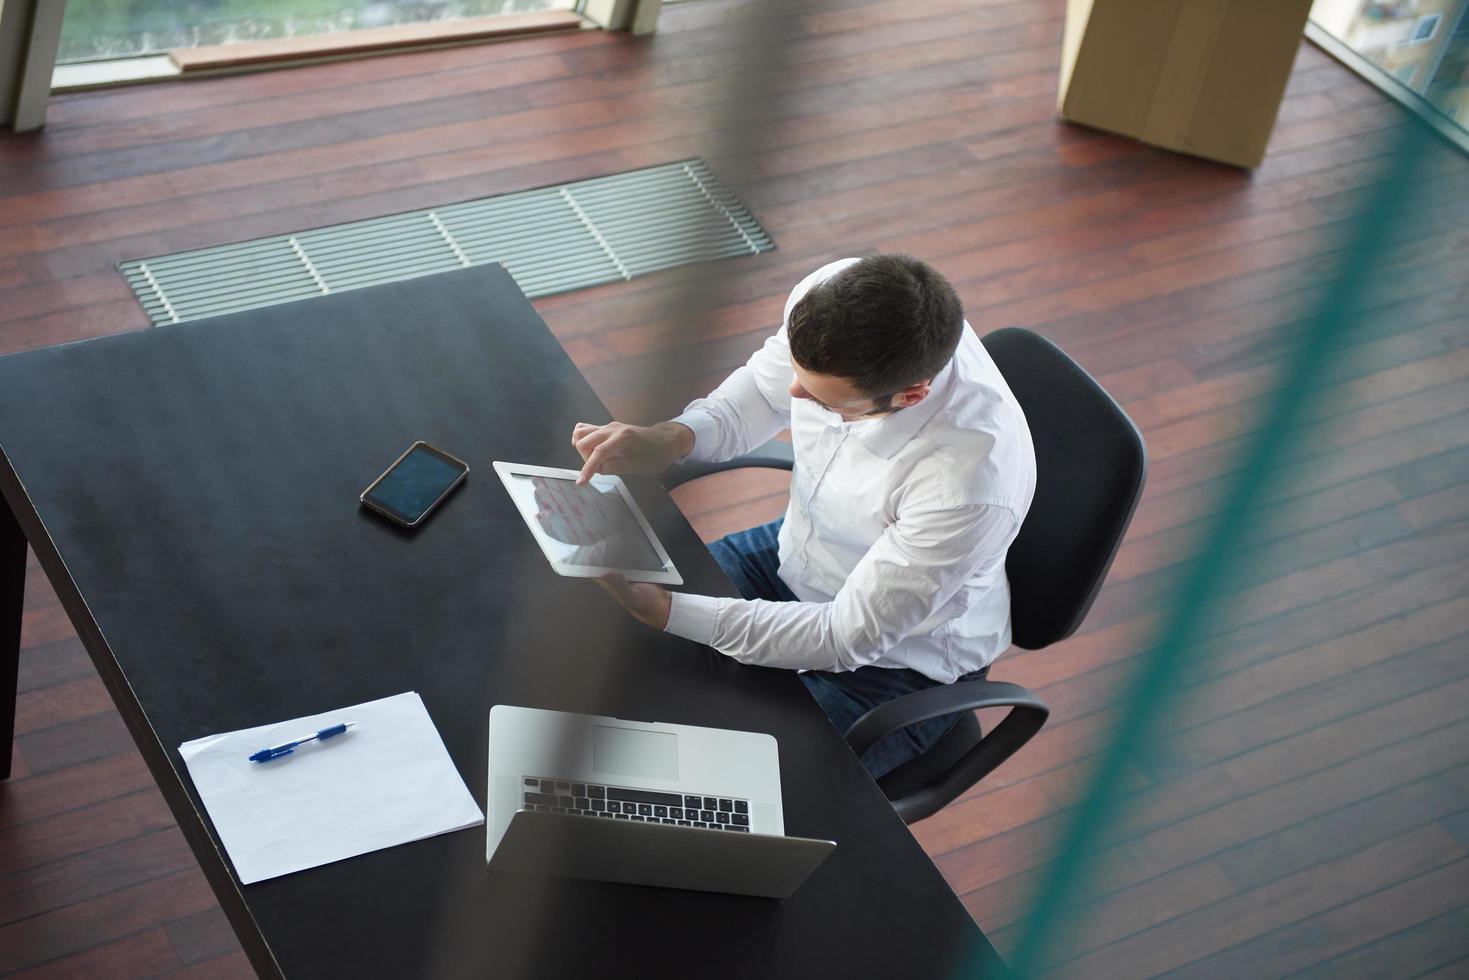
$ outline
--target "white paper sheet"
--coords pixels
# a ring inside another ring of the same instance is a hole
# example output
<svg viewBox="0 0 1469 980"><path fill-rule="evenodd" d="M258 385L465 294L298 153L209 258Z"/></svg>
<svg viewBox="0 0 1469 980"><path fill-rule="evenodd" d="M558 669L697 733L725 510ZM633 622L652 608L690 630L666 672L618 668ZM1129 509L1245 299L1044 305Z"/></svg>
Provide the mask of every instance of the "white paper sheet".
<svg viewBox="0 0 1469 980"><path fill-rule="evenodd" d="M367 703L281 723L196 739L180 746L180 753L242 883L247 884L345 859L372 851L482 824L484 817L454 765L418 693L410 692ZM265 764L247 760L260 749L289 742L341 722L355 723L350 730L323 743L312 742Z"/></svg>

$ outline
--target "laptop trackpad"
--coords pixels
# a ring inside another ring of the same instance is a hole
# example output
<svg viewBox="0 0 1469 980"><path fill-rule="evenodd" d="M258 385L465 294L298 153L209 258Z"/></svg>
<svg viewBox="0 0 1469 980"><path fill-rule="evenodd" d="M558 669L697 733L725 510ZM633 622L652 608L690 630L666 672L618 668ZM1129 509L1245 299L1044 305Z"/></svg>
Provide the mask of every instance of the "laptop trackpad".
<svg viewBox="0 0 1469 980"><path fill-rule="evenodd" d="M625 776L673 780L678 779L677 735L666 733L593 725L593 767L596 771Z"/></svg>

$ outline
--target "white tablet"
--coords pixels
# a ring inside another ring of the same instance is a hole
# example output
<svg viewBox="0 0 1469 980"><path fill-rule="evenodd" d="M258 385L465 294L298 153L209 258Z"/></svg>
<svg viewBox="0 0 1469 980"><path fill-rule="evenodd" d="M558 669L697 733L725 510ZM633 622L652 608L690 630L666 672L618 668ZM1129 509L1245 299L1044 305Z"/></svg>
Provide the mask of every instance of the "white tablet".
<svg viewBox="0 0 1469 980"><path fill-rule="evenodd" d="M492 464L553 569L563 576L592 578L613 570L631 581L681 585L683 580L620 477L596 475L584 486L576 486L578 471L496 461Z"/></svg>

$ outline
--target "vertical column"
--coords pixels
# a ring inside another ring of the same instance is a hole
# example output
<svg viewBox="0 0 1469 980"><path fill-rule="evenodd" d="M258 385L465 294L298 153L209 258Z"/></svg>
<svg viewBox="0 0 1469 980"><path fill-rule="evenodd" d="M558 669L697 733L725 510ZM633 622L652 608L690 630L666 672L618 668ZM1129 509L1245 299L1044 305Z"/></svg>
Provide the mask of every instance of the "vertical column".
<svg viewBox="0 0 1469 980"><path fill-rule="evenodd" d="M0 5L0 126L8 126L18 133L43 127L60 40L66 0L8 0Z"/></svg>
<svg viewBox="0 0 1469 980"><path fill-rule="evenodd" d="M14 727L27 551L27 541L8 504L0 496L0 780L10 776Z"/></svg>

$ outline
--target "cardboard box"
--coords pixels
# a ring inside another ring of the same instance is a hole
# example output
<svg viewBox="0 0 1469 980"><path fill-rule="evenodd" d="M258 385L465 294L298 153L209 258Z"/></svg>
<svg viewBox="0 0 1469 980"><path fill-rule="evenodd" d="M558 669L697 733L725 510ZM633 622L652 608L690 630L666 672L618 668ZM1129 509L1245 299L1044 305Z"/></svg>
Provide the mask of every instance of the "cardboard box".
<svg viewBox="0 0 1469 980"><path fill-rule="evenodd" d="M1313 0L1068 0L1058 101L1059 114L1067 120L1137 138L1150 144L1244 167L1255 167L1262 159Z"/></svg>

